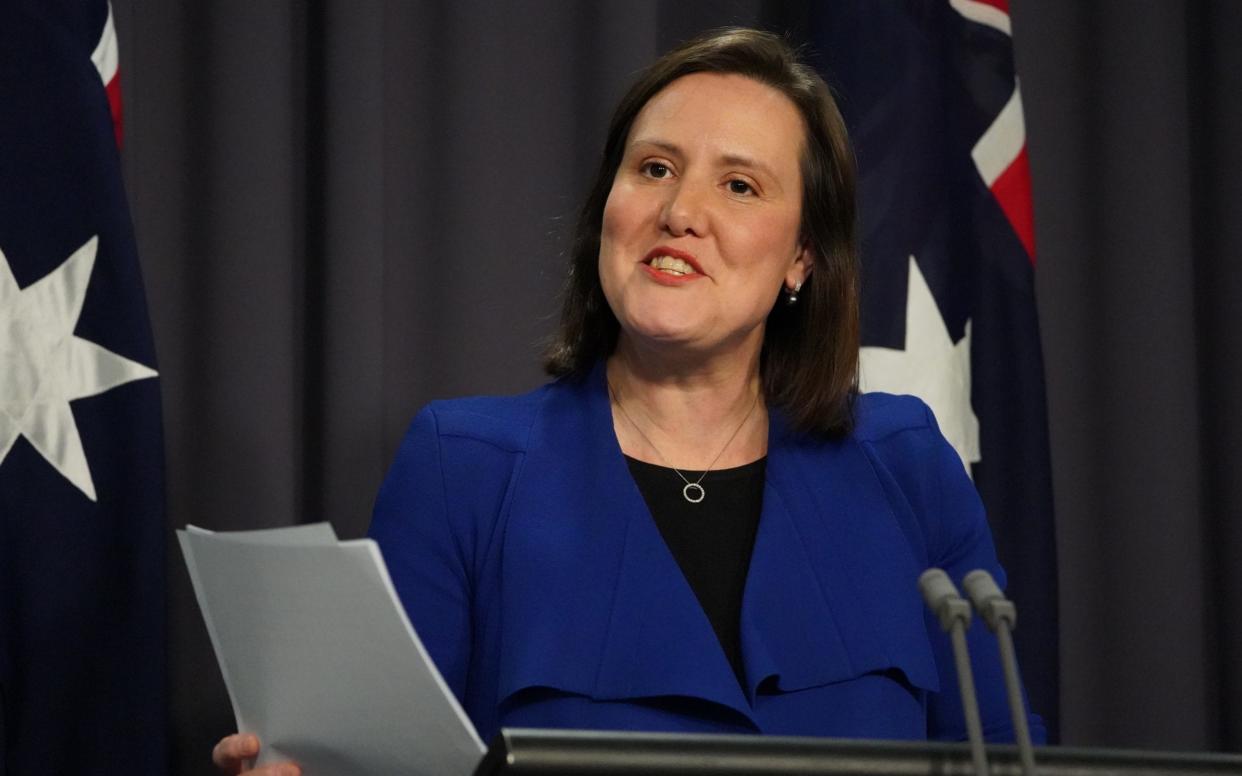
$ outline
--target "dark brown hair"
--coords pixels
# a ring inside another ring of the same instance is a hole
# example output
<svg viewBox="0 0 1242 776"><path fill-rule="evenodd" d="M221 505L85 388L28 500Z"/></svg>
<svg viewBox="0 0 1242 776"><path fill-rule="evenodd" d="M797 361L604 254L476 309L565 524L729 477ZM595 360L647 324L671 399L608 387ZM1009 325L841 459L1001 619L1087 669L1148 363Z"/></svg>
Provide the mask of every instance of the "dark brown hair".
<svg viewBox="0 0 1242 776"><path fill-rule="evenodd" d="M849 433L857 384L859 334L854 161L843 120L825 82L778 35L746 28L729 28L708 33L674 49L643 71L618 105L611 120L600 168L579 216L570 255L570 269L563 297L560 327L545 356L545 369L554 376L584 376L596 362L613 354L620 327L605 299L597 273L603 212L635 118L650 99L676 79L697 72L744 75L780 91L796 106L805 124L805 142L801 163L803 181L801 238L813 253L813 268L793 307L778 301L767 319L760 366L765 401L784 410L799 431L831 436Z"/></svg>

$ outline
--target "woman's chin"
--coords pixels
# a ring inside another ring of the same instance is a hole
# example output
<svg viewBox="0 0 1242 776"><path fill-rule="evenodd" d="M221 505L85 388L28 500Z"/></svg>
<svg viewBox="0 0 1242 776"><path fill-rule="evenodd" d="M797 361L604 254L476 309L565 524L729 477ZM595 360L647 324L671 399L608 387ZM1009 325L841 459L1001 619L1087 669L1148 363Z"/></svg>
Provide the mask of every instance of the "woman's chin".
<svg viewBox="0 0 1242 776"><path fill-rule="evenodd" d="M647 321L642 324L625 328L625 334L637 341L653 346L665 347L692 346L702 338L702 332L695 327L679 321Z"/></svg>

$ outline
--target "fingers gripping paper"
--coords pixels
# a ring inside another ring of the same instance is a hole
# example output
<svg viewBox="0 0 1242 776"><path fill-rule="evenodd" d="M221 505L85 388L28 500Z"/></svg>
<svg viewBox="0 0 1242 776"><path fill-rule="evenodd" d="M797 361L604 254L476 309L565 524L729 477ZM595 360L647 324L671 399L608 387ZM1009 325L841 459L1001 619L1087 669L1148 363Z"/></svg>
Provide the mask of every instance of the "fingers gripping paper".
<svg viewBox="0 0 1242 776"><path fill-rule="evenodd" d="M259 764L290 759L299 762L305 776L395 774L470 775L485 751L476 731L431 661L401 606L375 542L368 540L338 542L329 524L262 531L214 533L190 526L178 535L197 597L232 701L239 731L256 732L263 744Z"/></svg>

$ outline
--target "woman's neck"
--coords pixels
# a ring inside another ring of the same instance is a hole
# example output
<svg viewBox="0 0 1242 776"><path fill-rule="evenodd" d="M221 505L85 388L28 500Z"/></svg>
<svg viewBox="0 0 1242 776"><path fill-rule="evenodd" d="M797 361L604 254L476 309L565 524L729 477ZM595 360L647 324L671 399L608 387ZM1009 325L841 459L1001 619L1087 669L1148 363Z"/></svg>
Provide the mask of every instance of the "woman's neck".
<svg viewBox="0 0 1242 776"><path fill-rule="evenodd" d="M757 358L704 360L691 363L684 359L664 359L655 354L640 353L623 337L607 365L607 376L612 398L614 428L622 451L633 458L657 464L695 470L728 468L749 463L767 454L767 411L762 399Z"/></svg>

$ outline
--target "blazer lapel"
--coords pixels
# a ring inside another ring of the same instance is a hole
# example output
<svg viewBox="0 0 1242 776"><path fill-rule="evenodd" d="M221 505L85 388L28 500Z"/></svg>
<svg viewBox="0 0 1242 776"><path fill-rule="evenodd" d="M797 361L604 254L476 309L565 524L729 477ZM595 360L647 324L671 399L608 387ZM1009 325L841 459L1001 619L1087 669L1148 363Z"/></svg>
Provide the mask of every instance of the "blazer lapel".
<svg viewBox="0 0 1242 776"><path fill-rule="evenodd" d="M605 700L678 696L703 700L731 709L752 727L749 705L703 611L659 533L616 442L602 363L581 383L562 382L551 392L535 425L510 512L505 541L503 649L501 699L525 687L548 686Z"/></svg>
<svg viewBox="0 0 1242 776"><path fill-rule="evenodd" d="M750 692L763 685L763 692L791 691L842 681L872 671L899 669L916 686L935 690L938 683L915 581L920 570L866 455L852 439L818 443L792 433L782 412L772 411L764 503L744 596L741 623L743 651Z"/></svg>

